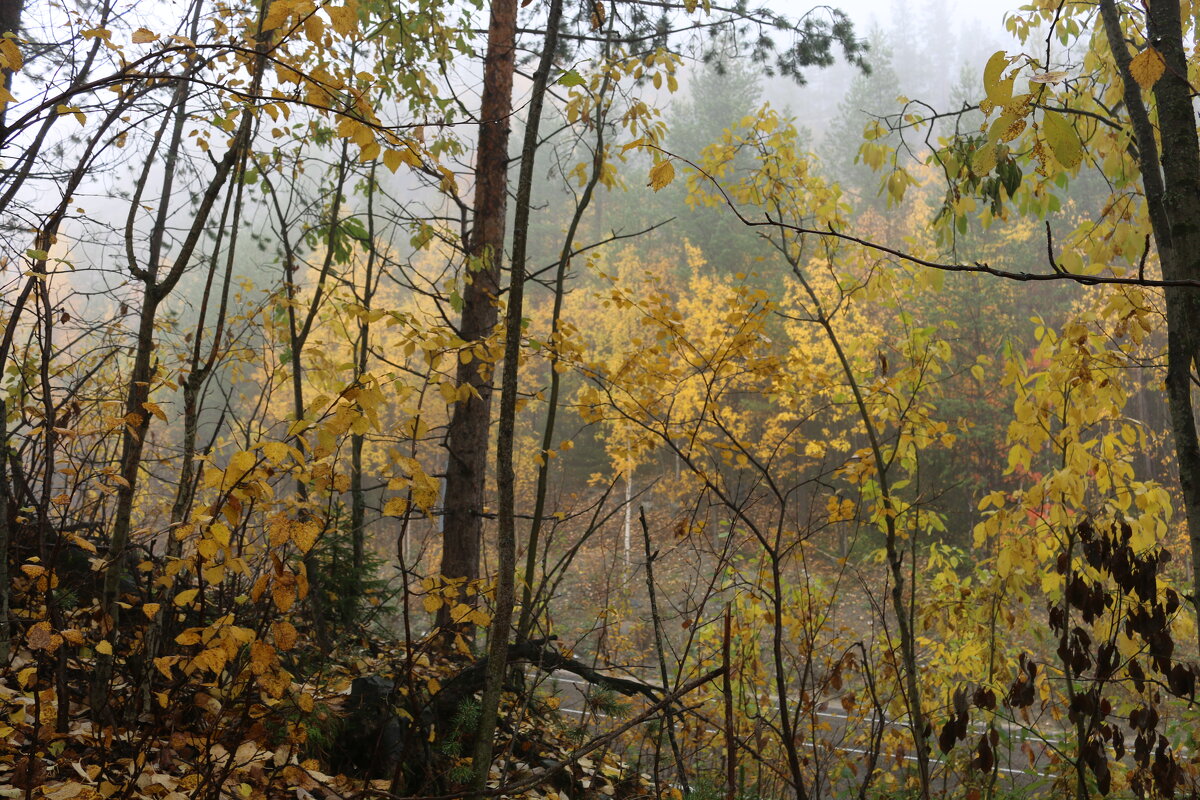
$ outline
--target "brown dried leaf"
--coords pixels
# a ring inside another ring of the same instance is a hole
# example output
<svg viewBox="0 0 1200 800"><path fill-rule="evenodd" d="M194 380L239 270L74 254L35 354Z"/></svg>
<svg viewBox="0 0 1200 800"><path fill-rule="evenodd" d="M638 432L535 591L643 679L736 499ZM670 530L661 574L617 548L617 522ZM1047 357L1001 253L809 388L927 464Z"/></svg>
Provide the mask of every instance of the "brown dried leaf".
<svg viewBox="0 0 1200 800"><path fill-rule="evenodd" d="M48 652L54 652L62 642L62 637L55 633L48 621L43 620L32 626L27 633L26 640L27 644L31 650L44 650Z"/></svg>

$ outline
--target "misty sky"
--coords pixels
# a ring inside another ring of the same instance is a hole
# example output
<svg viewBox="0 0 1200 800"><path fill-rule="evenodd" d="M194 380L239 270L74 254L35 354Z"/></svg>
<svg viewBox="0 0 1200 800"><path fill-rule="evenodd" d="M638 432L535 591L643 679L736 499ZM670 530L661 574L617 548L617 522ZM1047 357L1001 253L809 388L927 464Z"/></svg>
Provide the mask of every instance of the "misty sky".
<svg viewBox="0 0 1200 800"><path fill-rule="evenodd" d="M891 22L898 7L911 7L923 5L920 1L896 2L892 0L834 0L828 4L847 12L855 22L865 30L870 28L873 21L886 28ZM957 1L948 3L957 19L964 20L975 20L1001 31L1003 15L1018 8L1025 0L971 0L961 2ZM811 0L769 0L769 6L781 12L795 16L801 16L815 5ZM931 46L937 46L931 40Z"/></svg>
<svg viewBox="0 0 1200 800"><path fill-rule="evenodd" d="M834 0L828 4L849 14L860 36L869 39L874 31L885 35L895 57L891 65L898 75L901 92L941 108L949 102L949 88L967 76L980 75L990 55L998 49L1017 50L1021 48L1004 29L1004 15L1016 11L1025 0ZM854 78L855 71L840 61L832 68L806 71L807 85L801 87L781 78L764 79L764 99L797 115L819 140ZM772 9L797 19L822 3L811 0L765 0ZM932 63L942 79L938 87L916 78L922 71L927 76Z"/></svg>

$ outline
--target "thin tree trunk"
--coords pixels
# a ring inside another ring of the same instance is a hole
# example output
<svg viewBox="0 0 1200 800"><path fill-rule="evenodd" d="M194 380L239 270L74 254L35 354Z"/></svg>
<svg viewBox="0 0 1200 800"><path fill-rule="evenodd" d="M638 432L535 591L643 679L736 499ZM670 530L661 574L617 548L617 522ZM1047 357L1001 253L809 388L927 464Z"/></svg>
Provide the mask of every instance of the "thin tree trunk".
<svg viewBox="0 0 1200 800"><path fill-rule="evenodd" d="M170 524L164 551L170 560L182 557L183 541L179 535L181 526L189 520L196 483L195 461L201 403L201 392L217 361L223 336L238 239L237 234L241 217L244 189L243 178L248 154L244 149L233 176L237 190L227 194L209 261L205 284L199 305L187 376L182 380L183 410L183 427L180 471L170 514ZM146 663L162 655L163 645L174 638L174 613L168 600L169 586L160 586L157 599L161 607L146 632ZM207 355L203 354L204 333L214 284L226 231L230 232L215 322ZM157 677L152 669L143 685L144 707L151 707L151 697ZM194 41L198 35L201 5L196 4L189 34Z"/></svg>
<svg viewBox="0 0 1200 800"><path fill-rule="evenodd" d="M370 315L374 292L374 272L376 257L374 221L375 169L373 165L368 181L367 210L367 261L365 270L354 379L357 384L367 372L371 327ZM356 590L360 590L365 566L365 519L366 505L363 484L363 451L365 440L365 434L351 433L351 473L350 477L351 509L352 560L356 586Z"/></svg>
<svg viewBox="0 0 1200 800"><path fill-rule="evenodd" d="M652 545L644 508L639 506L639 520L643 536L645 563L645 572L656 653L662 685L665 691L670 685L666 656L666 638L658 608L653 563L659 552L651 550ZM670 708L664 710L663 722L675 762L677 776L685 798L691 794L685 763L676 735L674 714ZM726 638L724 653L724 682L727 687L730 679L728 660L728 638ZM732 763L733 755L731 751L727 755L727 765ZM726 623L728 627L728 607L726 613Z"/></svg>
<svg viewBox="0 0 1200 800"><path fill-rule="evenodd" d="M892 582L891 605L898 629L903 673L903 695L908 708L918 773L920 798L927 800L931 797L929 748L927 726L920 689L914 625L915 594L906 595L906 583L903 565L904 553L900 548L900 531L897 525L897 505L892 493L888 462L884 456L880 435L863 395L849 359L820 301L797 262L793 260L790 267L817 311L816 320L824 331L852 393L856 408L867 435L878 482L881 510L884 516L885 550ZM781 588L777 581L775 589L779 592ZM782 608L777 608L776 613L782 613Z"/></svg>
<svg viewBox="0 0 1200 800"><path fill-rule="evenodd" d="M8 442L6 433L5 406L0 401L0 661L7 662L10 650L9 591L7 566L9 545L11 538L8 514L9 494L6 467ZM23 0L0 0L0 36L18 33L24 4ZM11 90L14 70L4 69L2 83L5 90ZM0 107L0 130L4 127L8 103ZM26 286L32 289L32 279ZM0 369L4 366L0 360Z"/></svg>
<svg viewBox="0 0 1200 800"><path fill-rule="evenodd" d="M9 659L12 633L10 623L10 598L8 572L8 553L12 536L12 529L9 511L11 503L7 470L8 453L7 410L4 400L0 398L0 663L7 664Z"/></svg>
<svg viewBox="0 0 1200 800"><path fill-rule="evenodd" d="M325 286L333 266L335 240L339 223L348 168L348 142L343 141L337 167L337 177L334 183L328 222L329 228L325 244L326 249L315 289L302 322L298 319L297 308L298 285L293 254L289 245L285 259L288 326L291 372L293 415L297 423L304 418L306 405L303 378L303 351L322 304ZM331 646L330 627L323 590L323 581L315 560L316 552L314 547L303 555L303 563L310 586L307 599L313 616L315 638L320 648L327 649ZM304 479L297 476L295 487L301 503L301 515L307 515L308 487ZM304 450L303 431L298 425L293 440L298 448ZM282 215L279 224L285 224Z"/></svg>
<svg viewBox="0 0 1200 800"><path fill-rule="evenodd" d="M88 173L91 160L109 128L119 117L125 107L123 102L110 111L88 143L80 160L69 176L60 203L45 219L34 241L34 249L42 253L31 265L28 278L12 307L0 338L0 374L5 371L20 319L33 292L48 279L47 262L48 254L69 208L72 196ZM6 658L10 648L11 627L9 622L10 606L9 583L7 575L8 550L11 546L15 529L15 509L18 501L14 498L8 472L10 452L6 424L6 405L0 400L0 563L0 642L0 654Z"/></svg>
<svg viewBox="0 0 1200 800"><path fill-rule="evenodd" d="M553 446L561 389L561 376L558 368L560 361L559 357L561 316L565 293L565 280L575 239L584 214L590 204L601 175L604 159L606 115L605 99L608 95L611 79L606 70L598 95L599 99L596 114L596 138L590 175L571 220L558 260L555 278L549 349L550 385L547 400L547 414L543 430L541 449L542 459L538 466L534 506L528 539L517 637L520 642L529 637L537 620L534 611L534 590L537 559L545 513L550 463L547 453ZM610 19L608 43L612 41L613 15Z"/></svg>
<svg viewBox="0 0 1200 800"><path fill-rule="evenodd" d="M481 704L480 720L472 759L473 773L471 787L473 792L480 793L486 785L491 759L499 705L507 667L508 644L515 600L516 546L514 442L521 346L526 253L534 166L542 111L562 12L562 0L551 0L541 58L534 76L523 143L514 222L513 254L505 324L505 345L497 444L498 532L498 570L494 611L489 631L487 672ZM515 5L511 10L515 22Z"/></svg>
<svg viewBox="0 0 1200 800"><path fill-rule="evenodd" d="M159 234L152 238L146 268L141 270L132 259L129 264L132 274L144 283L144 298L139 320L133 367L129 376L125 410L126 418L120 458L117 506L106 558L102 592L105 637L111 646L119 630L119 607L117 599L132 527L132 514L139 478L142 453L151 415L147 407L155 371L152 360L155 343L154 329L160 304L173 290L191 262L215 203L229 176L249 146L255 118L247 111L229 149L221 160L200 199L188 234L165 277L159 282L160 257L164 242ZM174 170L173 165L186 118L182 95L176 106L176 121L168 153L156 231L164 231ZM113 661L112 654L98 654L91 695L93 709L107 708ZM261 45L252 91L257 91L265 61L265 49ZM127 250L132 253L133 242L126 241Z"/></svg>

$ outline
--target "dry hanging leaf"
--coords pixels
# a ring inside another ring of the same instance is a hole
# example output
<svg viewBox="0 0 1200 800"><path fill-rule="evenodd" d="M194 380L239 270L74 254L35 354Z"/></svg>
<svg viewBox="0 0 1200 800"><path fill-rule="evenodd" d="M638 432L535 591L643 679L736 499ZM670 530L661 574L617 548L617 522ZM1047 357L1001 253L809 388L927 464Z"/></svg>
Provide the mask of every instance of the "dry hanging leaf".
<svg viewBox="0 0 1200 800"><path fill-rule="evenodd" d="M44 650L50 652L55 651L62 642L62 637L54 632L49 622L43 620L30 628L26 637L26 642L31 650Z"/></svg>
<svg viewBox="0 0 1200 800"><path fill-rule="evenodd" d="M651 169L649 175L649 181L648 185L656 192L668 185L674 180L675 174L674 166L671 161L667 160L654 165Z"/></svg>

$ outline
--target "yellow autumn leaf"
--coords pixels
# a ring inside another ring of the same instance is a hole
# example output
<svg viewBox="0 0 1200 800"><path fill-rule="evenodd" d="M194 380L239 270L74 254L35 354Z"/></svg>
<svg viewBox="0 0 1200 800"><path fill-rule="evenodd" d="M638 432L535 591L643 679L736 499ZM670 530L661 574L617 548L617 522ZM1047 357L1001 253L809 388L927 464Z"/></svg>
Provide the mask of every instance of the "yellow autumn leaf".
<svg viewBox="0 0 1200 800"><path fill-rule="evenodd" d="M257 458L253 452L249 451L239 451L231 457L226 473L227 481L232 476L233 479L239 479L252 470L257 462Z"/></svg>
<svg viewBox="0 0 1200 800"><path fill-rule="evenodd" d="M648 140L644 138L639 138L624 145L620 152L622 155L629 150L635 148L645 146L648 142Z"/></svg>
<svg viewBox="0 0 1200 800"><path fill-rule="evenodd" d="M264 456L273 464L281 464L287 456L289 452L289 446L282 442L273 441L262 443L261 448Z"/></svg>
<svg viewBox="0 0 1200 800"><path fill-rule="evenodd" d="M887 191L892 199L897 203L902 202L906 190L909 182L908 174L902 169L898 168L893 170L887 179L886 184Z"/></svg>
<svg viewBox="0 0 1200 800"><path fill-rule="evenodd" d="M989 101L997 105L1003 105L1011 99L1013 88L1013 79L1002 80L1002 76L1005 69L1010 64L1010 59L1004 51L997 51L989 59L985 67L983 78L984 88Z"/></svg>
<svg viewBox="0 0 1200 800"><path fill-rule="evenodd" d="M148 619L153 619L160 609L160 603L145 603L142 607L142 611Z"/></svg>
<svg viewBox="0 0 1200 800"><path fill-rule="evenodd" d="M265 592L269 583L269 579L267 575L260 575L251 589L250 594L251 601L257 602Z"/></svg>
<svg viewBox="0 0 1200 800"><path fill-rule="evenodd" d="M1133 77L1143 89L1149 89L1163 76L1165 69L1165 60L1159 51L1153 47L1148 47L1133 58L1130 64L1130 70Z"/></svg>
<svg viewBox="0 0 1200 800"><path fill-rule="evenodd" d="M212 538L204 538L197 545L197 551L202 558L206 561L212 561L220 550L219 544Z"/></svg>
<svg viewBox="0 0 1200 800"><path fill-rule="evenodd" d="M292 535L292 521L282 514L275 514L267 519L267 542L272 547L281 547L286 544Z"/></svg>
<svg viewBox="0 0 1200 800"><path fill-rule="evenodd" d="M28 688L33 685L34 680L36 679L37 667L33 666L21 670L17 676L19 685L23 688Z"/></svg>
<svg viewBox="0 0 1200 800"><path fill-rule="evenodd" d="M451 621L457 624L470 621L476 609L471 605L467 603L457 603L452 606L450 614Z"/></svg>
<svg viewBox="0 0 1200 800"><path fill-rule="evenodd" d="M56 105L56 112L63 115L72 114L81 125L85 125L87 120L86 114L77 106L70 106L63 104ZM140 415L130 414L125 416L129 423L135 427L140 423L141 419Z"/></svg>
<svg viewBox="0 0 1200 800"><path fill-rule="evenodd" d="M298 639L298 633L295 627L290 623L283 619L272 624L272 630L276 646L279 650L286 651L292 650Z"/></svg>
<svg viewBox="0 0 1200 800"><path fill-rule="evenodd" d="M113 654L113 648L111 643L106 640L102 640L96 645L95 650L98 653L103 655L110 656Z"/></svg>
<svg viewBox="0 0 1200 800"><path fill-rule="evenodd" d="M275 0L271 4L267 15L263 23L264 30L271 30L277 28L283 23L291 17L296 4L295 0Z"/></svg>
<svg viewBox="0 0 1200 800"><path fill-rule="evenodd" d="M315 707L315 702L313 696L308 693L301 693L297 699L297 704L300 709L306 713L311 713Z"/></svg>
<svg viewBox="0 0 1200 800"><path fill-rule="evenodd" d="M327 6L325 10L331 20L332 26L339 35L350 37L357 28L358 18L354 8L351 4L340 6Z"/></svg>
<svg viewBox="0 0 1200 800"><path fill-rule="evenodd" d="M651 167L649 175L649 181L648 185L656 192L668 185L674 180L675 174L673 163L669 160L665 160Z"/></svg>
<svg viewBox="0 0 1200 800"><path fill-rule="evenodd" d="M319 537L321 530L319 525L314 520L302 523L297 522L291 525L291 539L302 553L307 554L312 548Z"/></svg>
<svg viewBox="0 0 1200 800"><path fill-rule="evenodd" d="M987 141L977 150L972 159L971 169L975 174L980 176L989 174L996 165L997 149L995 144L991 141Z"/></svg>
<svg viewBox="0 0 1200 800"><path fill-rule="evenodd" d="M214 674L219 674L224 668L227 659L227 655L224 649L220 647L214 647L205 650L195 657L191 663L194 667L206 669Z"/></svg>
<svg viewBox="0 0 1200 800"><path fill-rule="evenodd" d="M195 588L191 589L187 589L180 592L174 598L174 604L179 607L184 607L192 603L198 594L199 590L200 589Z"/></svg>
<svg viewBox="0 0 1200 800"><path fill-rule="evenodd" d="M269 645L260 641L256 641L251 644L250 651L250 667L252 672L257 675L261 675L269 671L276 661L276 651Z"/></svg>
<svg viewBox="0 0 1200 800"><path fill-rule="evenodd" d="M296 589L294 585L277 583L272 589L272 596L274 603L279 610L286 613L294 604L296 599Z"/></svg>
<svg viewBox="0 0 1200 800"><path fill-rule="evenodd" d="M18 46L12 38L0 38L0 68L6 69L14 72L20 69L23 64L23 57Z"/></svg>
<svg viewBox="0 0 1200 800"><path fill-rule="evenodd" d="M205 630L201 628L190 628L177 635L175 639L176 643L185 646L191 646L200 643L201 639L201 633Z"/></svg>
<svg viewBox="0 0 1200 800"><path fill-rule="evenodd" d="M360 148L359 160L364 163L372 161L379 157L381 151L381 147L377 142L371 141Z"/></svg>
<svg viewBox="0 0 1200 800"><path fill-rule="evenodd" d="M208 532L212 539L221 547L230 547L232 531L227 526L221 522L216 522L209 528Z"/></svg>
<svg viewBox="0 0 1200 800"><path fill-rule="evenodd" d="M435 613L442 605L442 601L440 597L428 594L423 597L423 607L427 613Z"/></svg>
<svg viewBox="0 0 1200 800"><path fill-rule="evenodd" d="M151 31L144 27L139 27L132 35L131 39L133 43L138 44L153 42L159 38L158 34Z"/></svg>
<svg viewBox="0 0 1200 800"><path fill-rule="evenodd" d="M408 502L403 498L397 497L393 497L386 502L383 511L384 516L403 516L408 508Z"/></svg>
<svg viewBox="0 0 1200 800"><path fill-rule="evenodd" d="M1010 142L1023 132L1027 124L1025 119L1021 117L1014 119L1006 115L1004 118L1008 123L1002 133L1000 134L999 141L1004 142Z"/></svg>

